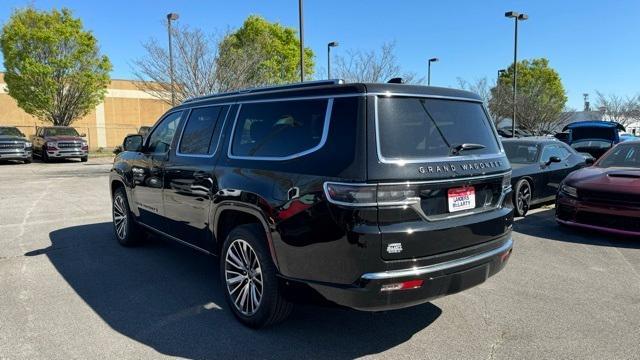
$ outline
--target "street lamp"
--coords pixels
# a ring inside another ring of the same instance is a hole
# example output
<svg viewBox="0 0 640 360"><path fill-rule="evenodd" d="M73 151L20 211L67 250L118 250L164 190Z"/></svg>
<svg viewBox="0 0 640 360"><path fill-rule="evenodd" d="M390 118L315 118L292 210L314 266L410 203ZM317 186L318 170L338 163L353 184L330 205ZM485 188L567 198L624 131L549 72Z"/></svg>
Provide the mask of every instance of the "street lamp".
<svg viewBox="0 0 640 360"><path fill-rule="evenodd" d="M304 31L303 8L303 0L299 0L299 31L300 53L300 70L301 82L304 82Z"/></svg>
<svg viewBox="0 0 640 360"><path fill-rule="evenodd" d="M330 52L332 47L336 47L340 44L338 42L334 41L327 43L327 63L328 75L328 79L331 79L331 61Z"/></svg>
<svg viewBox="0 0 640 360"><path fill-rule="evenodd" d="M517 104L516 102L517 80L517 55L518 33L518 21L521 20L523 21L528 19L528 15L519 13L514 11L510 11L505 13L505 17L514 19L515 28L514 37L514 58L513 65L514 69L513 74L513 105L512 128L512 136L515 137L516 119Z"/></svg>
<svg viewBox="0 0 640 360"><path fill-rule="evenodd" d="M437 62L440 60L437 58L430 58L428 61L428 86L430 86L431 72L431 63L433 62Z"/></svg>
<svg viewBox="0 0 640 360"><path fill-rule="evenodd" d="M507 71L505 70L507 69L499 69L498 72L498 79L499 81L500 76Z"/></svg>
<svg viewBox="0 0 640 360"><path fill-rule="evenodd" d="M172 40L171 21L177 20L180 16L176 13L170 13L166 15L167 19L168 36L169 52L169 65L171 92L171 102L172 106L175 106L175 100L174 77L173 59L172 52Z"/></svg>

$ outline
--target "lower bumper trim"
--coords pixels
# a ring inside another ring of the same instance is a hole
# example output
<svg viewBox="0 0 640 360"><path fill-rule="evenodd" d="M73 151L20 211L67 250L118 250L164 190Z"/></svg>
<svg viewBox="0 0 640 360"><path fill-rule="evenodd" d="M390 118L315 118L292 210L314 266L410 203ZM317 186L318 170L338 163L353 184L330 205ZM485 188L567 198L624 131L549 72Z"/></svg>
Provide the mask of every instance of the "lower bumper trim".
<svg viewBox="0 0 640 360"><path fill-rule="evenodd" d="M420 276L466 265L485 260L509 250L513 247L513 240L510 238L500 247L490 251L462 258L449 261L421 267L372 273L366 273L360 278L367 280L384 280L414 276Z"/></svg>

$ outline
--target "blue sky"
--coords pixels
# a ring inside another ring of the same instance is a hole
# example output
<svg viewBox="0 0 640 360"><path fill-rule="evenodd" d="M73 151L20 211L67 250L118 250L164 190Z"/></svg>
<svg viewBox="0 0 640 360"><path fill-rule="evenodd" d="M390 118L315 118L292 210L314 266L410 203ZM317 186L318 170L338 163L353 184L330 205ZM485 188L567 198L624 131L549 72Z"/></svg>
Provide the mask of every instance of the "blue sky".
<svg viewBox="0 0 640 360"><path fill-rule="evenodd" d="M426 59L437 56L442 60L432 66L432 85L456 87L458 77L471 81L485 76L493 80L498 69L506 67L512 61L513 41L513 22L502 16L507 9L526 12L531 19L521 24L519 58L547 57L554 68L558 70L568 93L570 107L582 109L582 93L591 93L592 103L595 99L595 90L627 96L640 93L640 25L640 1L547 0L531 1L407 1L305 0L305 41L316 53L318 66L326 70L326 42L336 40L341 43L334 53L338 54L348 49L377 49L384 41L395 41L398 59L404 69L426 77ZM13 9L30 4L41 9L68 7L84 21L84 26L96 34L103 52L109 56L114 65L113 78L131 78L130 60L142 55L141 43L153 36L164 41L166 32L162 22L166 13L171 11L180 13L179 22L213 33L240 26L247 15L254 14L297 28L297 0L241 0L225 1L203 0L56 0L2 0L0 22L4 24Z"/></svg>

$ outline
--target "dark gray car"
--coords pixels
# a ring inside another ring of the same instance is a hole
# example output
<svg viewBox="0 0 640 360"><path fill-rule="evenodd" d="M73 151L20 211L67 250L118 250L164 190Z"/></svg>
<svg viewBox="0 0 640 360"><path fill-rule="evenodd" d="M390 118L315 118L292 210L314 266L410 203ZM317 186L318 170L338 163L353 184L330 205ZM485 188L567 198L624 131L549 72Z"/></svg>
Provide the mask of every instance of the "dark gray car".
<svg viewBox="0 0 640 360"><path fill-rule="evenodd" d="M32 143L28 141L23 133L15 127L0 127L0 160L18 160L28 164L32 162Z"/></svg>

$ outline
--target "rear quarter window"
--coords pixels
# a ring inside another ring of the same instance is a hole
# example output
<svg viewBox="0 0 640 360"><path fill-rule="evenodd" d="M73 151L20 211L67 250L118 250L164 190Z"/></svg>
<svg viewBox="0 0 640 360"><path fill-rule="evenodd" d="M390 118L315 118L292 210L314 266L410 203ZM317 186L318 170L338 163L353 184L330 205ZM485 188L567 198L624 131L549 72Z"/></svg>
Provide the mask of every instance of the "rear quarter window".
<svg viewBox="0 0 640 360"><path fill-rule="evenodd" d="M377 118L379 150L379 154L382 158L390 160L400 160L423 159L438 157L446 157L451 155L451 148L463 144L481 144L484 148L464 151L461 155L495 154L499 152L498 140L494 134L486 114L480 103L468 101L423 98L401 97L378 97L377 102Z"/></svg>
<svg viewBox="0 0 640 360"><path fill-rule="evenodd" d="M264 157L277 159L294 156L321 146L326 137L326 130L328 130L327 115L328 108L331 100L325 99L312 99L310 100L301 100L242 104L234 127L230 155L234 157Z"/></svg>

